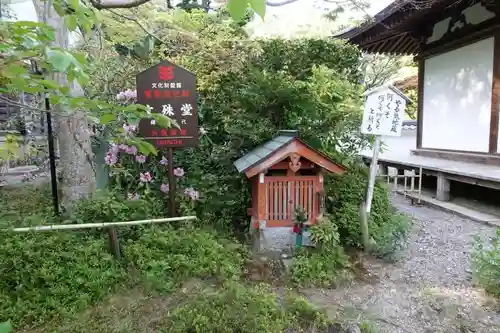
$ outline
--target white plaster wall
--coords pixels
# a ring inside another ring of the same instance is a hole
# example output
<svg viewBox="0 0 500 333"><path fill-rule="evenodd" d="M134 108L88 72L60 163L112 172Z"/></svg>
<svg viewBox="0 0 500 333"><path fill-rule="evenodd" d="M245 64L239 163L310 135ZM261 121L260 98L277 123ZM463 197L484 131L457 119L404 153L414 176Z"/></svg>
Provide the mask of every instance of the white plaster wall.
<svg viewBox="0 0 500 333"><path fill-rule="evenodd" d="M422 148L428 148L482 152L489 152L490 117L491 107L493 55L494 39L489 38L470 45L425 60L423 112Z"/></svg>

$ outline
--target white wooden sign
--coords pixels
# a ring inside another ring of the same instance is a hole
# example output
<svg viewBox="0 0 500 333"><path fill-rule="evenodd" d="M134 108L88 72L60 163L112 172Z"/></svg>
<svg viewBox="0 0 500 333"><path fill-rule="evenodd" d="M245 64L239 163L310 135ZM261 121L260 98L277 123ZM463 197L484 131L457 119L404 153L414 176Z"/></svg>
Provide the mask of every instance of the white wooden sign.
<svg viewBox="0 0 500 333"><path fill-rule="evenodd" d="M401 136L402 126L406 104L411 101L400 91L391 85L387 85L376 88L365 93L365 104L361 132L364 134L370 134L375 135L375 140L373 148L373 156L371 161L369 178L366 199L365 203L366 213L370 214L375 181L378 167L378 158L381 142L381 136Z"/></svg>
<svg viewBox="0 0 500 333"><path fill-rule="evenodd" d="M370 134L382 136L400 136L405 112L405 109L408 98L398 90L391 86L384 86L365 92L365 102L363 118L361 129L362 134Z"/></svg>

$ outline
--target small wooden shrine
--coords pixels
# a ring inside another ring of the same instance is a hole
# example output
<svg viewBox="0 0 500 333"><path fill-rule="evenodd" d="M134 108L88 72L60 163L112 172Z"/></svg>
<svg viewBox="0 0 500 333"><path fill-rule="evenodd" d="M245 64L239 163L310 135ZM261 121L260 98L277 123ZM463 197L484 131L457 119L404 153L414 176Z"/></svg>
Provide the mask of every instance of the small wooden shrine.
<svg viewBox="0 0 500 333"><path fill-rule="evenodd" d="M308 224L314 224L322 212L324 196L323 181L324 171L339 174L345 173L345 168L334 162L326 156L308 145L298 137L298 131L281 131L279 136L255 149L237 160L234 164L239 172L244 172L252 184L252 207L248 209L248 213L251 218L251 224L252 228L281 227L291 227L293 223L294 213L297 207L301 207L308 220Z"/></svg>

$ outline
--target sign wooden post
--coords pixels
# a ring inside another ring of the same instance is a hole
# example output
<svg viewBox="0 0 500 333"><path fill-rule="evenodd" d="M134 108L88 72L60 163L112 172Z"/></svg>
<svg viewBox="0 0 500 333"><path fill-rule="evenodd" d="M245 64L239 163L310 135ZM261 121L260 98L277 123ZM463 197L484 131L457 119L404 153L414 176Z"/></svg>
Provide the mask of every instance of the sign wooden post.
<svg viewBox="0 0 500 333"><path fill-rule="evenodd" d="M378 169L378 160L381 144L381 140L382 136L401 136L402 124L405 113L404 113L407 102L412 102L400 91L391 85L386 85L370 90L365 93L365 102L363 118L361 129L362 134L370 134L375 136L367 190L364 206L360 208L361 220L361 229L363 237L363 241L365 249L369 247L368 224L368 215L370 214L372 205L374 188Z"/></svg>
<svg viewBox="0 0 500 333"><path fill-rule="evenodd" d="M148 114L160 113L174 120L177 125L170 128L161 128L152 117L141 119L138 128L139 135L149 142L159 150L167 149L169 189L169 213L171 217L175 216L175 204L176 182L174 171L173 148L198 147L199 139L197 109L196 76L192 73L168 61L164 61L136 75L137 97L137 103L148 106Z"/></svg>

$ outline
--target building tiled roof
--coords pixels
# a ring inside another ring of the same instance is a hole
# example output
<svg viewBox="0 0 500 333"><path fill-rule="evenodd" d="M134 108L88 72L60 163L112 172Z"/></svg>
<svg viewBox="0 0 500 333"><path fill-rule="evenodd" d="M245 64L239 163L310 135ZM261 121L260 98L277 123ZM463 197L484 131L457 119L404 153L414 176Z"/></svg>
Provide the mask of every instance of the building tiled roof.
<svg viewBox="0 0 500 333"><path fill-rule="evenodd" d="M418 35L431 23L428 21L433 19L436 13L440 13L450 6L463 3L463 1L451 0L428 0L424 1L406 0L396 0L377 14L370 20L365 22L359 26L340 33L333 36L334 38L347 39L352 43L358 45L363 51L371 53L382 53L400 55L408 55L417 54L419 50L419 40Z"/></svg>
<svg viewBox="0 0 500 333"><path fill-rule="evenodd" d="M265 159L273 153L293 140L298 136L298 132L291 130L284 130L280 131L280 135L260 146L251 151L234 162L234 164L238 171L242 172L248 169L252 166Z"/></svg>
<svg viewBox="0 0 500 333"><path fill-rule="evenodd" d="M395 81L393 84L395 87L401 90L412 89L417 89L418 85L418 75L414 75L400 80Z"/></svg>

